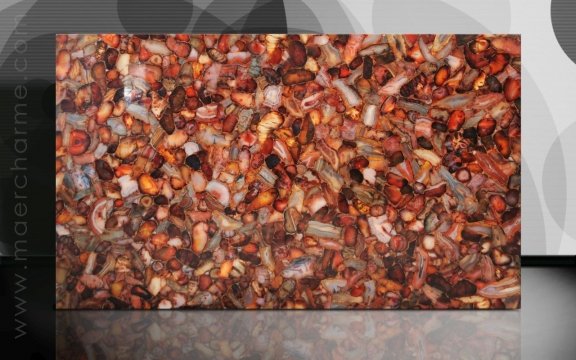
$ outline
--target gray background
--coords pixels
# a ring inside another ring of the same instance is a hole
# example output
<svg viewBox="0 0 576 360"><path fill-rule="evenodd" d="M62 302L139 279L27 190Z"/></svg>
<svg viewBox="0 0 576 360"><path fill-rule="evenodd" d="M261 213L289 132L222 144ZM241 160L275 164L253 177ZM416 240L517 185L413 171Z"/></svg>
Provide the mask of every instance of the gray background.
<svg viewBox="0 0 576 360"><path fill-rule="evenodd" d="M12 71L15 41L25 39L28 43L28 62L27 81L36 81L48 90L53 81L53 34L79 32L313 32L340 33L518 33L522 35L522 114L524 125L522 131L522 254L576 254L576 190L568 184L576 183L576 168L569 166L576 158L576 125L573 121L576 79L576 38L572 24L576 23L576 2L568 0L541 0L528 2L520 0L485 0L473 1L451 0L404 0L384 1L362 0L293 0L289 1L265 0L172 0L156 1L148 5L142 1L109 0L88 2L72 0L50 1L26 1L3 0L0 5L0 75L4 87L22 81L22 75ZM7 138L2 133L0 152L9 151ZM16 27L27 33L15 36ZM3 173L7 164L1 163Z"/></svg>

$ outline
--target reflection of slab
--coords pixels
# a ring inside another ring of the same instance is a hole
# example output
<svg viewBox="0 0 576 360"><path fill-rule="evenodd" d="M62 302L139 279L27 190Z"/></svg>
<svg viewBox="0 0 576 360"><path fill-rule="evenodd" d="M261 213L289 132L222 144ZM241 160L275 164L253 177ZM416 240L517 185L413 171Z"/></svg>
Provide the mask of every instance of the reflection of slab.
<svg viewBox="0 0 576 360"><path fill-rule="evenodd" d="M269 311L261 312L200 311L142 312L76 312L58 312L58 333L73 337L77 342L67 344L66 353L77 358L83 352L110 356L121 351L137 358L149 353L154 358L167 354L177 354L175 358L191 356L202 358L220 358L231 354L235 358L305 358L336 357L362 359L387 358L436 358L436 353L443 358L475 358L492 359L504 354L507 359L520 358L520 313L507 311L489 312L410 311L394 312L361 311L355 312L324 312L320 311L290 312ZM59 354L65 353L63 348Z"/></svg>
<svg viewBox="0 0 576 360"><path fill-rule="evenodd" d="M395 311L334 311L330 312L310 311L295 312L289 311L173 311L167 312L75 311L57 312L57 353L60 358L101 357L126 354L131 358L147 355L151 358L159 358L172 351L184 357L193 354L194 358L222 357L225 352L234 354L238 358L249 357L265 359L280 358L355 358L360 359L393 358L473 359L516 358L537 359L570 359L575 349L573 335L576 331L576 319L573 315L575 290L573 282L575 269L525 268L523 272L523 304L521 311Z"/></svg>

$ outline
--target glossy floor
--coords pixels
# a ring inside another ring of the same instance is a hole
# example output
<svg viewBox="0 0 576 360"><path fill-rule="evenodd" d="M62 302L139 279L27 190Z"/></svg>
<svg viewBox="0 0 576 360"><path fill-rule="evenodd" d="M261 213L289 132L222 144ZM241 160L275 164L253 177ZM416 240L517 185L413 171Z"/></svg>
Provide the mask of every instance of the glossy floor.
<svg viewBox="0 0 576 360"><path fill-rule="evenodd" d="M521 311L300 311L296 312L276 311L156 311L146 312L62 311L57 313L58 357L63 358L136 358L145 359L168 358L303 359L389 359L516 359L571 359L576 349L573 338L576 328L573 297L576 293L574 282L576 271L540 268L523 268L523 302Z"/></svg>

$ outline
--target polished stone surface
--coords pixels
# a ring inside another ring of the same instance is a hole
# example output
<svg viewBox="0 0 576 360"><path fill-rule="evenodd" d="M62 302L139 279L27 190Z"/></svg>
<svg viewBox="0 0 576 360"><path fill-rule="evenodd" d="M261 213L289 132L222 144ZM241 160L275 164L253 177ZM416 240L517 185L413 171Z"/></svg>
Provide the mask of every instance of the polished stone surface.
<svg viewBox="0 0 576 360"><path fill-rule="evenodd" d="M98 311L61 311L57 313L57 353L59 358L130 358L149 359L172 358L296 359L465 359L572 359L576 349L576 318L572 315L576 307L572 299L576 292L574 282L576 271L569 269L527 268L522 270L522 309L518 311L241 311L150 311L146 312Z"/></svg>

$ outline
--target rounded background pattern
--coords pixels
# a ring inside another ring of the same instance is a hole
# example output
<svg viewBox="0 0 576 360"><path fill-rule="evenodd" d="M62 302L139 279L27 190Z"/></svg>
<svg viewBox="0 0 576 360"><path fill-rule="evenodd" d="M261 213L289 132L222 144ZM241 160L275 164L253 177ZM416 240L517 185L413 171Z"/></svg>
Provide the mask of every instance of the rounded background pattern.
<svg viewBox="0 0 576 360"><path fill-rule="evenodd" d="M572 0L552 0L551 5L551 19L555 35L561 47L569 58L576 63L576 36L574 36L576 33L576 2Z"/></svg>

